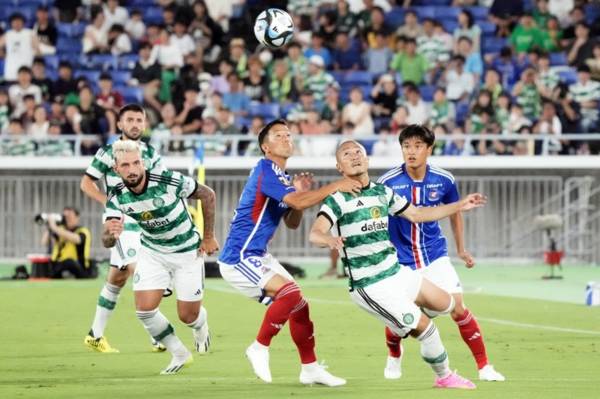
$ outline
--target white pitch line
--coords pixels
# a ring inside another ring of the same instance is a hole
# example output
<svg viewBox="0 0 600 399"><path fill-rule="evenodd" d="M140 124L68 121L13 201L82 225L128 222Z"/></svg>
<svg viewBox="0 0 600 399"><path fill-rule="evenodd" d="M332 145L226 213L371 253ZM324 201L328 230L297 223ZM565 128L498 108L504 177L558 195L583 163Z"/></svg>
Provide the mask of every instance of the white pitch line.
<svg viewBox="0 0 600 399"><path fill-rule="evenodd" d="M505 320L492 318L487 318L477 317L478 320L500 325L504 325L526 329L533 329L542 330L565 333L571 333L591 335L600 336L600 331L576 329L567 328L543 325L517 322L509 320ZM307 297L309 302L348 306L356 306L350 301L334 300L310 297ZM209 290L211 289L217 291L227 293L236 293L238 292L230 288L220 287L210 287Z"/></svg>

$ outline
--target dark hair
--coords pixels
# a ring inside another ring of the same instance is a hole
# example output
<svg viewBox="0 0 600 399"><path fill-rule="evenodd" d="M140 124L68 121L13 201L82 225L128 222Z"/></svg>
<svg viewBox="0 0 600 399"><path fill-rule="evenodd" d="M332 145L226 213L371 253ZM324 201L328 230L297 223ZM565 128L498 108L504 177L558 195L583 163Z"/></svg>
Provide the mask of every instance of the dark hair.
<svg viewBox="0 0 600 399"><path fill-rule="evenodd" d="M24 23L25 23L25 19L24 15L18 12L11 14L9 18L9 23L12 23L14 20L19 19Z"/></svg>
<svg viewBox="0 0 600 399"><path fill-rule="evenodd" d="M271 128L276 125L281 125L288 126L288 125L285 119L280 118L272 121L265 125L260 131L258 135L258 140L259 146L264 155L264 150L262 149L262 145Z"/></svg>
<svg viewBox="0 0 600 399"><path fill-rule="evenodd" d="M473 26L474 22L474 18L472 14L469 10L465 9L462 9L460 13L465 15L467 18L467 27L470 28Z"/></svg>
<svg viewBox="0 0 600 399"><path fill-rule="evenodd" d="M399 136L399 142L402 146L403 141L415 137L420 139L426 143L429 148L435 143L435 137L432 131L427 127L423 125L415 124L411 124L402 130Z"/></svg>
<svg viewBox="0 0 600 399"><path fill-rule="evenodd" d="M458 40L459 42L462 41L466 41L470 44L472 45L473 43L472 39L470 37L466 36L460 36Z"/></svg>
<svg viewBox="0 0 600 399"><path fill-rule="evenodd" d="M70 62L66 60L61 60L58 67L59 69L62 68L66 68L73 69L73 68Z"/></svg>
<svg viewBox="0 0 600 399"><path fill-rule="evenodd" d="M66 206L63 208L63 212L68 210L73 211L73 212L76 216L80 216L80 213L78 209L73 206Z"/></svg>
<svg viewBox="0 0 600 399"><path fill-rule="evenodd" d="M40 57L35 57L33 61L33 64L40 64L45 66L45 62L44 58Z"/></svg>
<svg viewBox="0 0 600 399"><path fill-rule="evenodd" d="M118 116L118 120L120 120L125 113L128 112L134 112L141 113L145 115L145 111L143 107L141 105L133 103L129 103L131 104L127 104L120 109L119 112Z"/></svg>
<svg viewBox="0 0 600 399"><path fill-rule="evenodd" d="M23 72L26 72L30 74L31 76L32 72L31 69L27 66L21 66L18 70L18 72L19 74Z"/></svg>
<svg viewBox="0 0 600 399"><path fill-rule="evenodd" d="M100 81L105 80L107 80L112 81L112 77L109 73L105 72L104 72L100 74L99 79Z"/></svg>
<svg viewBox="0 0 600 399"><path fill-rule="evenodd" d="M591 70L589 66L585 64L581 64L583 65L578 66L577 71L578 73L582 72L591 73Z"/></svg>

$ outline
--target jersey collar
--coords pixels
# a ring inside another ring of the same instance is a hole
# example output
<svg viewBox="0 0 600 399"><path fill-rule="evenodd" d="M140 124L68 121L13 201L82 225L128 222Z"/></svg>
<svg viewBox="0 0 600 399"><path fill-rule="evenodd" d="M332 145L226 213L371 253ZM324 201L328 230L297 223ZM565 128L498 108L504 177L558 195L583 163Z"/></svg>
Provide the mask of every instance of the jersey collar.
<svg viewBox="0 0 600 399"><path fill-rule="evenodd" d="M426 171L423 180L419 181L417 181L413 180L409 173L407 171L406 165L404 162L401 167L403 172L410 181L412 183L417 183L415 184L423 183L427 178L429 174L430 169L430 165L428 164L426 164Z"/></svg>

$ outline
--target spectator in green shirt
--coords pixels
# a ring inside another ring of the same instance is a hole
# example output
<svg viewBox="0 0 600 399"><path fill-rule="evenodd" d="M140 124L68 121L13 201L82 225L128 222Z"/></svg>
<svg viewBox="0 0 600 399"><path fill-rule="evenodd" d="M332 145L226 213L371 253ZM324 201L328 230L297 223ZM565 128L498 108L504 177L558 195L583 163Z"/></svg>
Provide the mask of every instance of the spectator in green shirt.
<svg viewBox="0 0 600 399"><path fill-rule="evenodd" d="M535 47L542 47L542 34L540 29L536 26L531 14L524 14L521 18L519 23L510 36L510 41L513 47L520 57L522 57L531 49Z"/></svg>
<svg viewBox="0 0 600 399"><path fill-rule="evenodd" d="M532 14L535 22L539 29L545 29L547 22L553 15L549 12L549 7L548 0L536 0L536 6Z"/></svg>
<svg viewBox="0 0 600 399"><path fill-rule="evenodd" d="M563 32L561 28L558 19L553 16L547 20L546 27L542 32L542 47L545 51L550 52L556 52L561 51L561 43L563 36Z"/></svg>
<svg viewBox="0 0 600 399"><path fill-rule="evenodd" d="M404 82L408 82L409 81L419 85L424 82L426 73L428 69L427 61L424 56L416 52L416 40L412 38L407 38L405 45L404 51L395 55L390 65L390 68L395 71L400 73Z"/></svg>

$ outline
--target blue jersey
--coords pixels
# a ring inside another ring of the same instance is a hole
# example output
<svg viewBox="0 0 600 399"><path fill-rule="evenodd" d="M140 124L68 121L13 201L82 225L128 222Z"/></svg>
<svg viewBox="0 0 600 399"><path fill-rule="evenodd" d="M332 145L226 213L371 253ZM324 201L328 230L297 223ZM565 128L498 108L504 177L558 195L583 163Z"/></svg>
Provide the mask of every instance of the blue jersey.
<svg viewBox="0 0 600 399"><path fill-rule="evenodd" d="M389 226L390 239L396 248L399 262L414 269L426 267L439 258L447 255L447 243L438 222L412 223L408 220L399 216L390 217ZM408 174L404 165L393 169L384 174L378 181L389 187L398 195L406 198L415 206L435 206L459 201L459 196L455 180L451 173L442 169L428 165L423 181L414 181Z"/></svg>
<svg viewBox="0 0 600 399"><path fill-rule="evenodd" d="M230 227L229 233L219 259L222 263L235 264L250 256L262 256L266 254L268 244L275 232L281 219L288 210L288 206L282 200L286 195L295 191L289 175L283 171L273 162L267 159L261 159L251 172L241 196Z"/></svg>

